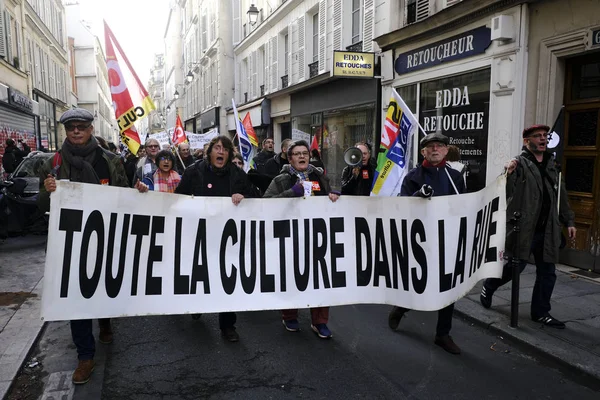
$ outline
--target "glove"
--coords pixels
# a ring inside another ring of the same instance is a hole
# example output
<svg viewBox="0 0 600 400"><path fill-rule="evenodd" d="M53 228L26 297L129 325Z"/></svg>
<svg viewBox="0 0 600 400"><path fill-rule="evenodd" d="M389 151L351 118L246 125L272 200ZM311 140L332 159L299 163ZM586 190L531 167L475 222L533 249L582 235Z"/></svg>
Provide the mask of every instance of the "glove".
<svg viewBox="0 0 600 400"><path fill-rule="evenodd" d="M423 198L430 198L433 196L434 192L433 188L430 185L424 184L418 192L418 196L422 197Z"/></svg>
<svg viewBox="0 0 600 400"><path fill-rule="evenodd" d="M304 194L304 187L302 183L300 182L298 182L291 188L294 193L295 196L298 197L302 197Z"/></svg>

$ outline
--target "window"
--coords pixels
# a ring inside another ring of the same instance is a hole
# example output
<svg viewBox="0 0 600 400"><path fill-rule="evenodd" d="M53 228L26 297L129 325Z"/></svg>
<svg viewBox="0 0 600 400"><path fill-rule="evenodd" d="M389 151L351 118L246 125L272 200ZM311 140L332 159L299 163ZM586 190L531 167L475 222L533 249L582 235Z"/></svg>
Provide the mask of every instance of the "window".
<svg viewBox="0 0 600 400"><path fill-rule="evenodd" d="M361 41L361 0L352 0L352 45Z"/></svg>
<svg viewBox="0 0 600 400"><path fill-rule="evenodd" d="M289 59L288 61L289 55L289 51L288 34L285 34L284 37L284 75L288 76L288 69Z"/></svg>
<svg viewBox="0 0 600 400"><path fill-rule="evenodd" d="M416 6L417 0L407 0L406 13L406 23L409 24L416 22Z"/></svg>
<svg viewBox="0 0 600 400"><path fill-rule="evenodd" d="M313 35L312 39L313 53L312 62L317 62L318 60L318 56L319 50L318 46L319 34L319 14L317 13L313 15L312 22Z"/></svg>

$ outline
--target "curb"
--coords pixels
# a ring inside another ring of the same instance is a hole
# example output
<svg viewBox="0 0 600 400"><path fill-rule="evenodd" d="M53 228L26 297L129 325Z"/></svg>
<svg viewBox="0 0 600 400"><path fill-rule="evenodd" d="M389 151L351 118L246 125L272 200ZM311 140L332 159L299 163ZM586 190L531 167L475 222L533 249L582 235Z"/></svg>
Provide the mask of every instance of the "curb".
<svg viewBox="0 0 600 400"><path fill-rule="evenodd" d="M600 381L600 357L590 357L590 351L549 333L542 328L533 328L526 324L519 324L519 328L512 328L509 324L509 318L504 314L494 311L484 309L478 302L464 298L455 303L455 313L467 320L475 323L496 333L501 334L551 359L561 365L574 369L587 376Z"/></svg>

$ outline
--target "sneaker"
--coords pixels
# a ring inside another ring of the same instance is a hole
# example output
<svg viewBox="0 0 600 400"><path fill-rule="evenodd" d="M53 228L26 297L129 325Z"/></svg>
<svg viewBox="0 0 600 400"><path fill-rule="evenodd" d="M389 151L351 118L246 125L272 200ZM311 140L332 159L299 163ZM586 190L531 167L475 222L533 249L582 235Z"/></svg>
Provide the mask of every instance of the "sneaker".
<svg viewBox="0 0 600 400"><path fill-rule="evenodd" d="M109 344L113 342L113 334L111 326L110 320L101 320L99 321L100 329L99 338L99 342L103 344Z"/></svg>
<svg viewBox="0 0 600 400"><path fill-rule="evenodd" d="M541 323L546 326L547 326L558 329L565 329L566 325L562 322L556 319L550 315L549 314L545 316L537 318L533 317L532 318L533 321Z"/></svg>
<svg viewBox="0 0 600 400"><path fill-rule="evenodd" d="M284 325L286 330L290 332L296 332L300 331L299 323L297 319L294 319L290 320L282 320L283 325Z"/></svg>
<svg viewBox="0 0 600 400"><path fill-rule="evenodd" d="M395 330L397 329L402 318L405 312L406 311L398 307L393 307L388 317L388 324L390 328L390 329Z"/></svg>
<svg viewBox="0 0 600 400"><path fill-rule="evenodd" d="M222 335L227 341L232 342L238 342L239 340L239 336L234 327L230 327L230 328L221 329Z"/></svg>
<svg viewBox="0 0 600 400"><path fill-rule="evenodd" d="M480 302L484 308L488 309L492 306L492 301L493 291L490 290L483 286L482 289L480 296Z"/></svg>
<svg viewBox="0 0 600 400"><path fill-rule="evenodd" d="M72 376L73 383L79 385L87 383L90 379L90 377L94 369L95 364L93 359L91 360L80 360L77 367Z"/></svg>
<svg viewBox="0 0 600 400"><path fill-rule="evenodd" d="M435 339L434 343L442 348L449 353L457 355L461 353L461 349L455 344L451 336L447 335L443 336L436 336Z"/></svg>
<svg viewBox="0 0 600 400"><path fill-rule="evenodd" d="M317 324L315 325L311 325L312 330L321 338L324 339L328 339L332 337L332 334L326 324Z"/></svg>

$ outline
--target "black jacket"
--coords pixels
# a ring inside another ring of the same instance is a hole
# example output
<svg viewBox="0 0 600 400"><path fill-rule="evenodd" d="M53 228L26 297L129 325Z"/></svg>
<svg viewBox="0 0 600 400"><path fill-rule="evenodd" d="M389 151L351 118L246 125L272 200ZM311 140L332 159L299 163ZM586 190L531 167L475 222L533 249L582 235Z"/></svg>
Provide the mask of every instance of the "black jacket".
<svg viewBox="0 0 600 400"><path fill-rule="evenodd" d="M377 166L374 159L371 159L367 165L361 165L361 170L357 178L352 173L354 167L348 166L345 167L342 173L342 194L346 195L369 196L371 191L374 176Z"/></svg>
<svg viewBox="0 0 600 400"><path fill-rule="evenodd" d="M275 154L273 151L262 150L260 153L253 158L254 167L260 174L264 174L265 172L266 164L269 160L273 158Z"/></svg>
<svg viewBox="0 0 600 400"><path fill-rule="evenodd" d="M185 171L178 186L174 193L198 196L203 196L205 192L204 185L205 178L209 168L211 168L210 164L206 161L196 161L193 165L189 166ZM228 191L230 196L237 193L249 198L255 198L260 197L256 188L251 185L245 172L241 169L230 163L225 167L224 173L228 178L229 187Z"/></svg>
<svg viewBox="0 0 600 400"><path fill-rule="evenodd" d="M280 174L282 170L283 166L289 164L289 161L280 156L283 153L278 153L274 157L267 161L265 165L265 169L264 173L272 178Z"/></svg>
<svg viewBox="0 0 600 400"><path fill-rule="evenodd" d="M186 168L193 164L196 160L195 159L192 155L189 155L188 158L184 159L182 164L180 160L179 156L175 155L176 163L176 168L177 172L182 176Z"/></svg>
<svg viewBox="0 0 600 400"><path fill-rule="evenodd" d="M3 160L3 165L7 173L12 173L18 166L26 156L30 153L31 149L26 143L22 142L23 150L21 150L15 145L7 146L4 153ZM4 162L4 157L6 160L10 160L10 164L8 161Z"/></svg>
<svg viewBox="0 0 600 400"><path fill-rule="evenodd" d="M461 173L444 164L443 166L437 167L419 165L408 173L405 177L402 184L400 196L415 196L424 184L430 185L434 191L433 196L443 196L448 195L461 194L465 192L465 184L463 179ZM450 181L454 182L454 187ZM456 187L458 194L454 189Z"/></svg>

